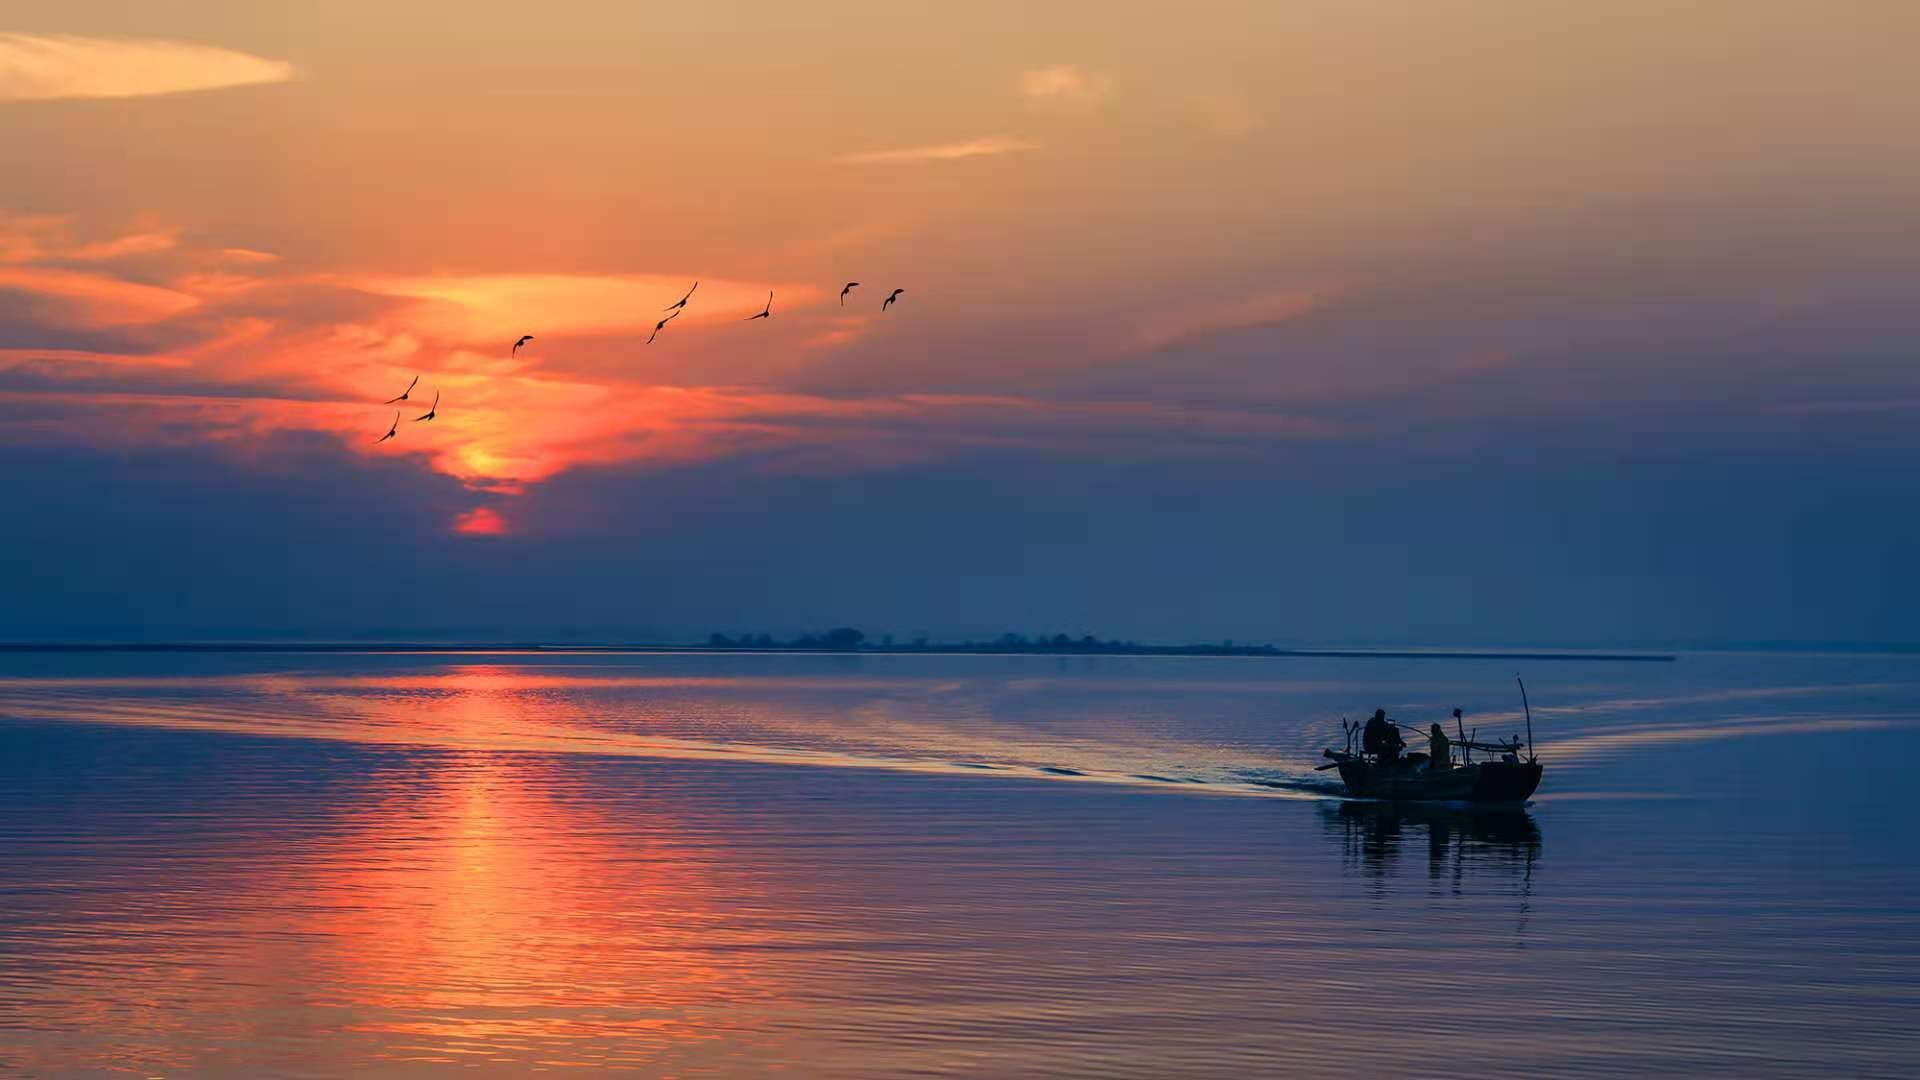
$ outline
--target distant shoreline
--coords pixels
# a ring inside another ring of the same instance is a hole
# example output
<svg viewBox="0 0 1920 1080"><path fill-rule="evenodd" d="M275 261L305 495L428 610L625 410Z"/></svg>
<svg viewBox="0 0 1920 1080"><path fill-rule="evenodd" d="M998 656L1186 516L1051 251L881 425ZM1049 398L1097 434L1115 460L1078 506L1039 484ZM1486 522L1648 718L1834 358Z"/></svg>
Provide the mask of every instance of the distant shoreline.
<svg viewBox="0 0 1920 1080"><path fill-rule="evenodd" d="M519 653L826 655L911 655L1193 657L1574 661L1599 662L1674 662L1678 654L1649 652L1608 652L1529 650L1286 648L1262 646L1100 644L1095 646L1010 645L994 644L863 645L850 649L783 645L761 646L726 646L625 643L466 642L444 643L414 642L160 642L154 643L0 642L0 654L65 653L340 653L494 654Z"/></svg>

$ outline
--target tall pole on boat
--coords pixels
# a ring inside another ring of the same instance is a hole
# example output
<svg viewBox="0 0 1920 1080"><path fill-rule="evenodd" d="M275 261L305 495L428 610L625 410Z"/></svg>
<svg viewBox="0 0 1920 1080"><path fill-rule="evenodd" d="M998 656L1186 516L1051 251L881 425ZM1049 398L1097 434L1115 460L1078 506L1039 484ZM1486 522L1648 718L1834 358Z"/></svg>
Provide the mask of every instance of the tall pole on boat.
<svg viewBox="0 0 1920 1080"><path fill-rule="evenodd" d="M1534 749L1534 744L1531 723L1530 705L1528 701L1524 683L1519 676L1515 677L1523 699L1523 707L1526 717L1527 741L1529 753L1529 764L1538 759Z"/></svg>

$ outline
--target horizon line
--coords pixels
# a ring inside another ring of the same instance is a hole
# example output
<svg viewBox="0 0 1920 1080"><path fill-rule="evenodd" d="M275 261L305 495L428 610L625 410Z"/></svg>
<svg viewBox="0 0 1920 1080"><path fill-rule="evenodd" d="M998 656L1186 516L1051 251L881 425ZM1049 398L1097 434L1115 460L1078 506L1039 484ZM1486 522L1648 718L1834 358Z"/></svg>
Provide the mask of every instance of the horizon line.
<svg viewBox="0 0 1920 1080"><path fill-rule="evenodd" d="M1010 645L996 642L928 642L924 644L864 644L850 648L781 644L738 646L644 642L392 641L171 641L149 642L105 641L0 641L0 654L69 653L352 653L485 654L496 653L709 654L966 655L1055 655L1250 658L1519 660L1613 662L1674 662L1679 654L1638 650L1524 649L1279 647L1270 645L1156 644L1121 642Z"/></svg>

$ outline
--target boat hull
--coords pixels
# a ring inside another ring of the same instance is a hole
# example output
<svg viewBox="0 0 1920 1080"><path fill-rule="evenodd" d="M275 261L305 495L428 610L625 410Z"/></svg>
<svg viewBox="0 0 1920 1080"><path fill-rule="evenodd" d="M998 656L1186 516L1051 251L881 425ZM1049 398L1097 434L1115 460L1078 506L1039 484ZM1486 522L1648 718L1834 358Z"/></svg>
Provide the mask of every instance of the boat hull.
<svg viewBox="0 0 1920 1080"><path fill-rule="evenodd" d="M1482 761L1435 772L1422 767L1385 767L1365 761L1349 760L1338 763L1339 773L1350 794L1356 797L1405 801L1521 802L1531 797L1541 781L1542 766L1536 762Z"/></svg>

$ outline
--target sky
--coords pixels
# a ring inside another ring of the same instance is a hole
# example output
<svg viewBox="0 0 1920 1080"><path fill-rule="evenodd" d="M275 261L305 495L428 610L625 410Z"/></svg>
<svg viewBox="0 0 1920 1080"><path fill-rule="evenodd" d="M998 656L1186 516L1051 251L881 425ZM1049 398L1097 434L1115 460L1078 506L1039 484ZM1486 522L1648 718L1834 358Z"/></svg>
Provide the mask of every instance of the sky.
<svg viewBox="0 0 1920 1080"><path fill-rule="evenodd" d="M1022 632L1301 644L1920 643L1920 435L1920 69L1914 4L1525 0L978 3L934 14L892 1L659 5L578 0L287 4L14 0L0 24L0 575L0 639L464 637L692 640L714 630L789 633L838 625L943 638ZM647 345L656 320L698 280L685 311Z"/></svg>

